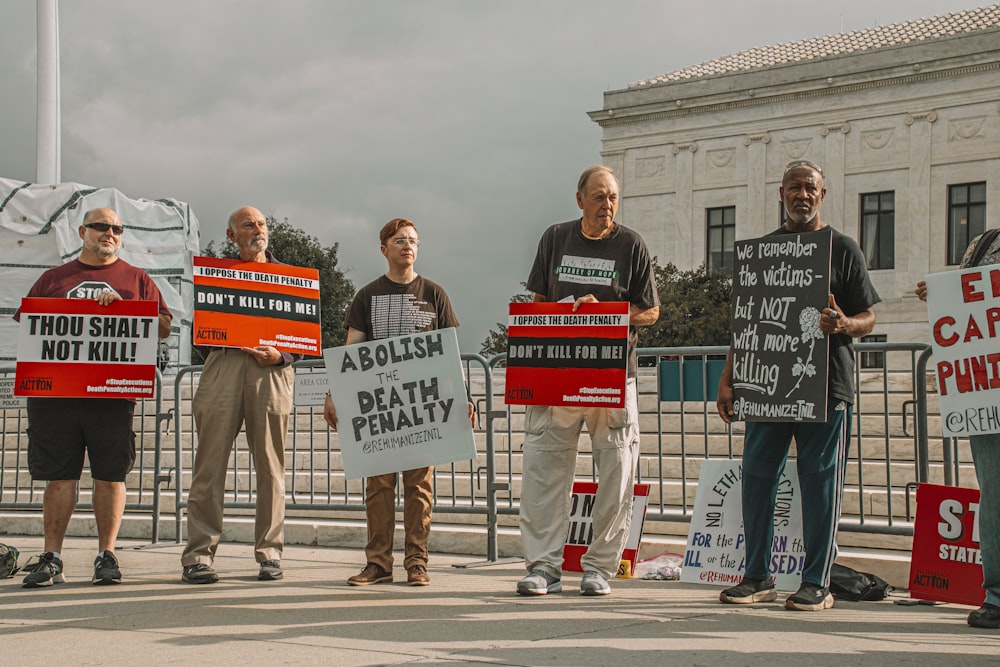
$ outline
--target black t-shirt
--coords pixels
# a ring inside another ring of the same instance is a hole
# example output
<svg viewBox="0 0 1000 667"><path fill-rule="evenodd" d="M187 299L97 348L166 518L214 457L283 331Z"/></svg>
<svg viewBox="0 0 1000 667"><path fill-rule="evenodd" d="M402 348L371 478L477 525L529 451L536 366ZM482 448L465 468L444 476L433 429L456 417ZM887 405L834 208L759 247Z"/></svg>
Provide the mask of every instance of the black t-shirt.
<svg viewBox="0 0 1000 667"><path fill-rule="evenodd" d="M358 291L352 302L343 326L364 332L367 340L375 340L458 326L459 322L446 293L440 285L419 275L408 284L399 284L382 275Z"/></svg>
<svg viewBox="0 0 1000 667"><path fill-rule="evenodd" d="M624 301L641 308L651 308L660 304L651 259L642 238L635 232L617 223L609 235L597 240L586 238L582 232L582 218L550 226L542 235L527 283L527 290L544 296L547 301L556 302L572 296L574 300L590 293L599 301ZM636 376L636 356L637 332L635 327L630 327L628 377Z"/></svg>
<svg viewBox="0 0 1000 667"><path fill-rule="evenodd" d="M828 226L832 233L832 244L830 282L830 290L842 311L848 316L854 316L879 303L881 299L870 280L864 256L856 242L851 238ZM853 339L845 334L829 335L829 397L854 403L854 358ZM767 235L793 234L783 227ZM815 305L820 310L828 307L827 303Z"/></svg>

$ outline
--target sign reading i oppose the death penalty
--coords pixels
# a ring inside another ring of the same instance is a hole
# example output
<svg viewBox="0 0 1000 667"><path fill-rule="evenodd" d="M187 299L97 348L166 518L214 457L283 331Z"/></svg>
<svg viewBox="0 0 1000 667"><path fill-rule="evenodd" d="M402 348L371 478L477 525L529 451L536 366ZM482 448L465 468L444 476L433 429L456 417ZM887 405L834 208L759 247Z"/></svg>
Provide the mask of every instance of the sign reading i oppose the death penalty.
<svg viewBox="0 0 1000 667"><path fill-rule="evenodd" d="M731 324L732 372L735 419L739 421L824 421L826 417L828 358L828 338L820 329L820 315L829 298L832 232L828 229L809 233L772 235L736 243Z"/></svg>
<svg viewBox="0 0 1000 667"><path fill-rule="evenodd" d="M589 407L624 407L627 371L629 306L627 302L583 303L575 313L570 302L510 303L508 326L508 343L505 397L505 404Z"/></svg>
<svg viewBox="0 0 1000 667"><path fill-rule="evenodd" d="M468 396L463 379L457 333L453 327L404 336L383 339L323 350L331 395L337 410L339 438L346 478L352 479L472 459L476 454L473 432L468 415Z"/></svg>
<svg viewBox="0 0 1000 667"><path fill-rule="evenodd" d="M229 347L271 346L282 352L316 356L321 356L321 341L319 275L317 269L273 263L246 262L239 260L194 256L194 345Z"/></svg>
<svg viewBox="0 0 1000 667"><path fill-rule="evenodd" d="M1000 433L1000 291L1000 264L926 275L928 313L936 371L942 430L945 437Z"/></svg>
<svg viewBox="0 0 1000 667"><path fill-rule="evenodd" d="M104 307L91 299L26 298L21 304L15 384L15 395L28 397L149 398L154 396L158 339L158 305L157 301L117 300Z"/></svg>

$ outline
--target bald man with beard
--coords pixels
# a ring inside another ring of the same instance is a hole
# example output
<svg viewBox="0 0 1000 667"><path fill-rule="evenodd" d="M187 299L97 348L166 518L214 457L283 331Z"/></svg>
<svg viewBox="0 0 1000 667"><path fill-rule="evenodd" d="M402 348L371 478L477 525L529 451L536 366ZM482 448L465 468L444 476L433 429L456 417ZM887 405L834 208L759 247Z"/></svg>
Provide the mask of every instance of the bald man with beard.
<svg viewBox="0 0 1000 667"><path fill-rule="evenodd" d="M198 442L188 503L188 541L182 556L182 581L194 584L214 584L219 578L212 566L222 534L225 485L228 463L235 439L243 424L256 475L255 561L259 564L258 580L269 581L283 578L281 563L285 506L284 449L293 399L294 372L291 365L299 356L279 351L271 346L234 348L200 348L205 361L193 405ZM266 218L259 210L249 206L236 209L229 218L227 236L237 247L241 260L246 262L279 263L267 249L269 236Z"/></svg>

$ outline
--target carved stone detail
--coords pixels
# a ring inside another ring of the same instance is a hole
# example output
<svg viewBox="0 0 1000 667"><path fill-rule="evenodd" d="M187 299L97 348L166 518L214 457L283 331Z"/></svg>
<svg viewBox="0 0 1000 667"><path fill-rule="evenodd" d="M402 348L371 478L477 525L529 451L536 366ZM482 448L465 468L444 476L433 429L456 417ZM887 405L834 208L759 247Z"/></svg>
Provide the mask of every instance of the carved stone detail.
<svg viewBox="0 0 1000 667"><path fill-rule="evenodd" d="M867 131L861 133L861 144L862 150L871 150L876 151L884 149L887 145L891 143L894 137L894 130L891 128L880 129Z"/></svg>
<svg viewBox="0 0 1000 667"><path fill-rule="evenodd" d="M693 141L692 142L675 144L673 147L673 154L676 155L680 153L681 151L686 150L692 153L694 153L698 150L698 146L697 142Z"/></svg>
<svg viewBox="0 0 1000 667"><path fill-rule="evenodd" d="M985 120L985 116L967 118L950 120L948 124L949 132L949 141L958 141L984 138L981 132Z"/></svg>
<svg viewBox="0 0 1000 667"><path fill-rule="evenodd" d="M636 176L641 179L652 178L660 175L665 171L664 156L654 156L656 157L640 158L636 160Z"/></svg>
<svg viewBox="0 0 1000 667"><path fill-rule="evenodd" d="M725 149L717 149L708 151L707 154L709 161L715 168L724 168L730 164L735 153L735 150L731 148Z"/></svg>
<svg viewBox="0 0 1000 667"><path fill-rule="evenodd" d="M916 121L923 120L929 123L934 123L938 117L936 110L930 110L923 112L916 112L908 113L904 118L904 123L908 126L913 125Z"/></svg>
<svg viewBox="0 0 1000 667"><path fill-rule="evenodd" d="M802 159L809 149L812 139L795 139L782 142L782 145L785 155L788 160Z"/></svg>
<svg viewBox="0 0 1000 667"><path fill-rule="evenodd" d="M748 146L757 141L767 145L771 140L771 134L767 132L756 134L750 134L746 135L743 141L744 146Z"/></svg>
<svg viewBox="0 0 1000 667"><path fill-rule="evenodd" d="M820 135L825 137L831 133L838 131L844 134L848 134L851 129L850 123L846 121L842 123L832 124L825 125L821 130Z"/></svg>

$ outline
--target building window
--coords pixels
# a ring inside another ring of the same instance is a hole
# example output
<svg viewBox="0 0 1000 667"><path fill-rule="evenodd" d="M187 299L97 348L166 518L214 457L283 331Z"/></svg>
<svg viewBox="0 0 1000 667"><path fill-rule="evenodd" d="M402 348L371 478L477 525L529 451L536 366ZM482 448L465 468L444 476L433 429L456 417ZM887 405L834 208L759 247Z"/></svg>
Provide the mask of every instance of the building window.
<svg viewBox="0 0 1000 667"><path fill-rule="evenodd" d="M949 185L948 210L948 264L953 265L959 264L971 240L985 231L986 209L986 182Z"/></svg>
<svg viewBox="0 0 1000 667"><path fill-rule="evenodd" d="M868 351L860 353L860 365L862 369L880 369L885 367L885 353L881 351ZM883 334L873 334L861 338L861 343L868 343L887 342L887 336Z"/></svg>
<svg viewBox="0 0 1000 667"><path fill-rule="evenodd" d="M722 207L707 209L707 250L706 265L709 270L731 273L734 265L733 261L736 221L736 207Z"/></svg>
<svg viewBox="0 0 1000 667"><path fill-rule="evenodd" d="M868 269L894 269L894 191L887 192L869 193L861 193L861 224L860 233L861 247L866 260Z"/></svg>

